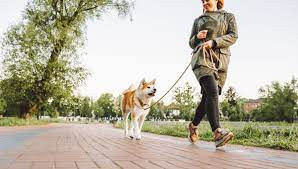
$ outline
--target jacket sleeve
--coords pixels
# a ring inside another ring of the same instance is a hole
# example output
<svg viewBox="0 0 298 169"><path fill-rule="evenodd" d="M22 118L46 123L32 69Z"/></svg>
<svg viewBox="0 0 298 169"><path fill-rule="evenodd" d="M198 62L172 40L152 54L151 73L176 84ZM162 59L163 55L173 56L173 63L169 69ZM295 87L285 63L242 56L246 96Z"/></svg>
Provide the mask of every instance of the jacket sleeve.
<svg viewBox="0 0 298 169"><path fill-rule="evenodd" d="M196 19L193 24L193 25L190 38L189 43L190 47L193 49L197 48L196 47L200 42L200 41L197 37L198 32L197 31L197 19Z"/></svg>
<svg viewBox="0 0 298 169"><path fill-rule="evenodd" d="M238 37L238 33L237 28L235 17L233 14L229 14L228 19L228 27L227 34L220 37L213 39L215 43L215 48L225 48L230 46L234 44L236 41Z"/></svg>

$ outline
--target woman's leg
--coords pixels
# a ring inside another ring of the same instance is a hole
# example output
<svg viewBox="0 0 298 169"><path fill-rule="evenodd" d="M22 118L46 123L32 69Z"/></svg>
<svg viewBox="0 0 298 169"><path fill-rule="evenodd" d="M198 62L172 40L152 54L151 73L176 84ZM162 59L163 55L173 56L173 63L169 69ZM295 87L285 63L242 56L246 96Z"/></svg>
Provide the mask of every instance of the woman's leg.
<svg viewBox="0 0 298 169"><path fill-rule="evenodd" d="M206 101L206 95L204 91L203 94L201 101L198 106L196 110L195 116L192 122L193 125L196 126L199 124L205 115L206 113L205 107Z"/></svg>
<svg viewBox="0 0 298 169"><path fill-rule="evenodd" d="M203 91L206 95L205 108L209 122L213 132L218 128L220 128L219 118L219 114L218 95L218 86L215 80L214 76L205 76L200 79L200 84L203 90Z"/></svg>
<svg viewBox="0 0 298 169"><path fill-rule="evenodd" d="M196 110L195 116L193 120L188 126L188 130L189 134L188 133L188 138L191 143L195 143L198 139L198 125L201 121L203 117L204 117L206 113L205 108L206 95L204 93L201 100L201 101Z"/></svg>

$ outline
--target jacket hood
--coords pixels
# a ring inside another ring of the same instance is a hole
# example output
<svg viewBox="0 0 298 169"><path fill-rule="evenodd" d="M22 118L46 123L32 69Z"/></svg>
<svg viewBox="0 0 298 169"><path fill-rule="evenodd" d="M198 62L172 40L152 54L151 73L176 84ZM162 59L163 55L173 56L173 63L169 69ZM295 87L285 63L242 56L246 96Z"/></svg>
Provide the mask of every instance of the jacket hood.
<svg viewBox="0 0 298 169"><path fill-rule="evenodd" d="M213 18L219 16L215 14L224 14L229 13L227 11L223 10L216 10L218 11L206 12L202 14L202 15L197 18L198 19L202 18L203 17L212 17Z"/></svg>
<svg viewBox="0 0 298 169"><path fill-rule="evenodd" d="M227 11L220 9L220 10L210 12L206 12L203 14L207 13L205 14L210 13L227 13Z"/></svg>

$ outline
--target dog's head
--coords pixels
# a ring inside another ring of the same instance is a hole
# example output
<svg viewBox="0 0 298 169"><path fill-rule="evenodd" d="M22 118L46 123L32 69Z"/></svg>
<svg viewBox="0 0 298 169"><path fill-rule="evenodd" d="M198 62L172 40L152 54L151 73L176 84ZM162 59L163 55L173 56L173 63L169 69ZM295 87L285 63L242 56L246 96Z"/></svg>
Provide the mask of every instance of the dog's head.
<svg viewBox="0 0 298 169"><path fill-rule="evenodd" d="M155 79L150 82L146 82L145 79L142 79L138 88L139 91L144 95L148 97L152 97L155 96L156 91L155 84L156 79L155 81Z"/></svg>

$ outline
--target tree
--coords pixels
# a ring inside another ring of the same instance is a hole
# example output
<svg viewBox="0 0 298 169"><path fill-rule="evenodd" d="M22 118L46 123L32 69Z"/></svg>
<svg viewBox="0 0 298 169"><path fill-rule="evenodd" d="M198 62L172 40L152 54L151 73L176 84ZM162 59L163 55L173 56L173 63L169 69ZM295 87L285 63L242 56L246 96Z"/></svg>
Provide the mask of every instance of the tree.
<svg viewBox="0 0 298 169"><path fill-rule="evenodd" d="M148 115L147 118L152 119L150 118L158 119L162 119L166 118L165 113L165 106L163 102L158 102L160 103L157 103L151 107ZM154 100L153 103L155 103Z"/></svg>
<svg viewBox="0 0 298 169"><path fill-rule="evenodd" d="M196 104L194 101L194 95L195 89L191 86L190 86L188 82L187 82L184 87L184 88L179 87L175 88L174 93L174 97L173 97L175 104L178 108L180 112L180 118L182 118L186 120L190 120L193 118L194 114L195 111L194 111Z"/></svg>
<svg viewBox="0 0 298 169"><path fill-rule="evenodd" d="M83 117L87 117L91 118L92 116L92 102L91 98L87 97L83 97L81 101L81 105L80 110L82 118Z"/></svg>
<svg viewBox="0 0 298 169"><path fill-rule="evenodd" d="M233 106L237 105L237 101L239 100L239 97L237 93L236 92L235 88L231 86L230 86L224 95L225 95L225 98L229 104Z"/></svg>
<svg viewBox="0 0 298 169"><path fill-rule="evenodd" d="M272 82L272 84L264 87L260 88L259 92L260 92L262 100L262 103L259 109L253 111L253 116L255 120L260 121L281 121L294 122L295 117L297 117L298 105L298 85L297 80L294 76L293 79L289 82L285 83L285 85L281 85L279 82Z"/></svg>
<svg viewBox="0 0 298 169"><path fill-rule="evenodd" d="M224 100L220 103L221 110L224 116L228 117L230 121L241 121L245 120L247 115L245 113L243 107L245 101L246 100L239 97L235 89L235 88L230 86L223 96L225 96Z"/></svg>
<svg viewBox="0 0 298 169"><path fill-rule="evenodd" d="M85 79L88 74L86 70L77 62L77 57L81 54L77 51L84 46L85 36L85 25L88 18L100 18L102 14L110 10L115 9L123 16L127 14L131 5L128 1L124 0L31 0L27 5L24 14L22 22L11 27L5 34L2 44L2 49L4 52L4 58L2 64L4 69L0 86L6 92L5 99L19 107L20 111L20 116L26 118L35 113L39 110L42 104L50 99L64 98L69 97L74 89Z"/></svg>
<svg viewBox="0 0 298 169"><path fill-rule="evenodd" d="M100 107L102 108L104 113L103 116L106 117L110 117L110 116L114 117L116 116L116 112L114 108L114 99L112 94L108 93L104 93L104 95L103 93L95 103L95 110L100 110L99 106Z"/></svg>
<svg viewBox="0 0 298 169"><path fill-rule="evenodd" d="M5 113L7 105L6 101L2 98L0 96L0 116L1 116Z"/></svg>
<svg viewBox="0 0 298 169"><path fill-rule="evenodd" d="M75 102L76 96L70 95L72 96L70 96L66 98L62 98L53 100L53 106L55 106L58 111L60 116L64 116L64 117L72 115L76 111L78 107L77 108L77 103Z"/></svg>
<svg viewBox="0 0 298 169"><path fill-rule="evenodd" d="M98 106L97 107L95 102L94 105L94 109L93 107L95 118L98 119L101 117L103 117L104 113L104 111L102 107Z"/></svg>

